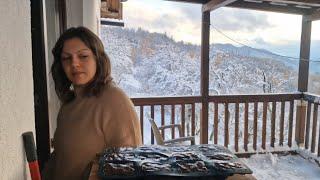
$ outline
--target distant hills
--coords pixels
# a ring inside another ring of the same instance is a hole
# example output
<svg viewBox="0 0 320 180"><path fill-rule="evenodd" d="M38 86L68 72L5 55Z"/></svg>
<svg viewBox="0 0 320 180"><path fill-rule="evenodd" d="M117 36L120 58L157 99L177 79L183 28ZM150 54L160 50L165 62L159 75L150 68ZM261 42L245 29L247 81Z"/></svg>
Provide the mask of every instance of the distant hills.
<svg viewBox="0 0 320 180"><path fill-rule="evenodd" d="M170 96L193 95L200 94L200 46L182 42L177 42L165 34L157 33L151 33L145 30L141 29L136 30L116 27L102 27L101 32L101 37L104 42L106 51L110 57L112 64L113 72L113 76L116 82L132 96ZM296 91L298 62L278 55L274 53L261 49L256 49L248 47L237 47L230 44L215 44L210 46L210 94L235 94L292 92Z"/></svg>

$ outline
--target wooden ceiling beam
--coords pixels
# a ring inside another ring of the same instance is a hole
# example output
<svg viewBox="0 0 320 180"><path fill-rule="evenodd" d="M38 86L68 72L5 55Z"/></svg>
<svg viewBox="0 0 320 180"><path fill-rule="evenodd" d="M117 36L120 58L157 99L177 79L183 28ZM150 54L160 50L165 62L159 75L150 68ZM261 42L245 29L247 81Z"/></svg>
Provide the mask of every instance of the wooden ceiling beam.
<svg viewBox="0 0 320 180"><path fill-rule="evenodd" d="M204 4L208 2L210 0L165 0L168 1L182 2L189 3Z"/></svg>
<svg viewBox="0 0 320 180"><path fill-rule="evenodd" d="M277 3L291 4L304 6L319 7L320 7L319 1L317 0L263 0L265 1Z"/></svg>
<svg viewBox="0 0 320 180"><path fill-rule="evenodd" d="M316 9L320 9L320 5L319 0L260 0L260 3L251 2L243 0L165 0L168 1L178 2L185 3L190 3L203 4L202 10L203 12L210 11L214 10L221 7L230 7L247 9L265 11L283 13L291 14L306 15L313 21L315 20L319 20L319 13ZM295 6L305 6L311 8L300 8ZM284 4L283 6L281 5L271 4L274 3Z"/></svg>
<svg viewBox="0 0 320 180"><path fill-rule="evenodd" d="M312 14L313 10L314 9L308 9L300 8L287 4L289 5L285 6L273 5L268 2L264 1L260 3L249 2L245 1L237 1L233 3L227 5L227 7L231 7L247 9L274 12L282 13L293 14L303 15L308 14Z"/></svg>
<svg viewBox="0 0 320 180"><path fill-rule="evenodd" d="M238 0L212 0L208 2L204 5L203 4L202 11L203 12L207 12L208 10L208 12L212 11L221 7L223 7L227 5L237 1Z"/></svg>

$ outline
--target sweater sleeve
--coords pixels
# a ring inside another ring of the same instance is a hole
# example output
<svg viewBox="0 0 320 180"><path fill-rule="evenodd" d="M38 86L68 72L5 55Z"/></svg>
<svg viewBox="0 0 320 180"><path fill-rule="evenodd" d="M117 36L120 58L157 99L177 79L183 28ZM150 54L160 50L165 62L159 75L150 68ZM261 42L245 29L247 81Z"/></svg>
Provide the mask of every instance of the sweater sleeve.
<svg viewBox="0 0 320 180"><path fill-rule="evenodd" d="M142 143L140 124L133 104L124 92L120 89L116 87L112 87L108 92L108 98L106 99L109 105L105 112L108 113L107 117L109 117L108 120L104 120L102 129L105 137L107 147L136 147L141 145Z"/></svg>
<svg viewBox="0 0 320 180"><path fill-rule="evenodd" d="M52 180L54 179L54 175L56 168L56 156L55 149L50 155L50 157L48 161L44 164L44 167L41 173L42 179L45 180ZM58 114L57 119L57 126L59 126L61 113L62 109L62 107L61 107ZM55 148L55 144L53 139L52 144L53 148Z"/></svg>
<svg viewBox="0 0 320 180"><path fill-rule="evenodd" d="M56 167L55 160L56 162L55 153L54 151L52 154L51 152L50 159L46 163L43 170L42 169L41 175L43 180L52 180L54 179L55 165Z"/></svg>

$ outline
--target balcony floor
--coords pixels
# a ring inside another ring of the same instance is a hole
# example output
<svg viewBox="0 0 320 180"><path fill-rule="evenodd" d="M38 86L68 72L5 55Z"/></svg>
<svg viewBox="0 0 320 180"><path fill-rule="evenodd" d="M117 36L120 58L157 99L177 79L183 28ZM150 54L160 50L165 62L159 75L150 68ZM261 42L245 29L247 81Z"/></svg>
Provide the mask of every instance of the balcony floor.
<svg viewBox="0 0 320 180"><path fill-rule="evenodd" d="M240 158L253 172L253 176L258 179L261 180L279 179L286 180L318 180L320 177L320 167L316 163L309 161L305 159L299 155L286 155L274 154L268 153L270 154L259 154L253 155L249 158Z"/></svg>

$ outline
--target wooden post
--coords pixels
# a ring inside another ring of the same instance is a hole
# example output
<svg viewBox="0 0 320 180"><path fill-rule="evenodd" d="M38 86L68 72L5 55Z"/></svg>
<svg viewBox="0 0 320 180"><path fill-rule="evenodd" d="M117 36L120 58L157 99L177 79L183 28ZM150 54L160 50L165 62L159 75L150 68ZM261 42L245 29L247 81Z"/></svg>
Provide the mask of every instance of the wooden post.
<svg viewBox="0 0 320 180"><path fill-rule="evenodd" d="M309 66L310 50L311 38L312 22L308 17L308 16L303 15L302 20L301 42L300 43L300 59L299 66L298 87L298 91L303 92L309 91L308 90L308 86ZM299 145L304 142L305 127L306 105L301 99L301 103L297 105L296 118L296 120L295 139L298 145Z"/></svg>
<svg viewBox="0 0 320 180"><path fill-rule="evenodd" d="M306 113L306 103L302 100L299 102L298 102L296 110L296 119L295 136L295 140L298 146L303 144L304 142L305 131Z"/></svg>
<svg viewBox="0 0 320 180"><path fill-rule="evenodd" d="M202 24L201 45L201 86L202 106L202 116L200 124L200 143L203 144L207 144L208 142L208 107L209 87L209 51L210 23L210 12L202 12Z"/></svg>
<svg viewBox="0 0 320 180"><path fill-rule="evenodd" d="M308 89L308 85L309 65L310 51L311 37L312 21L308 20L307 16L303 15L302 20L302 30L301 34L300 51L299 73L298 80L298 91L302 92L306 92Z"/></svg>

